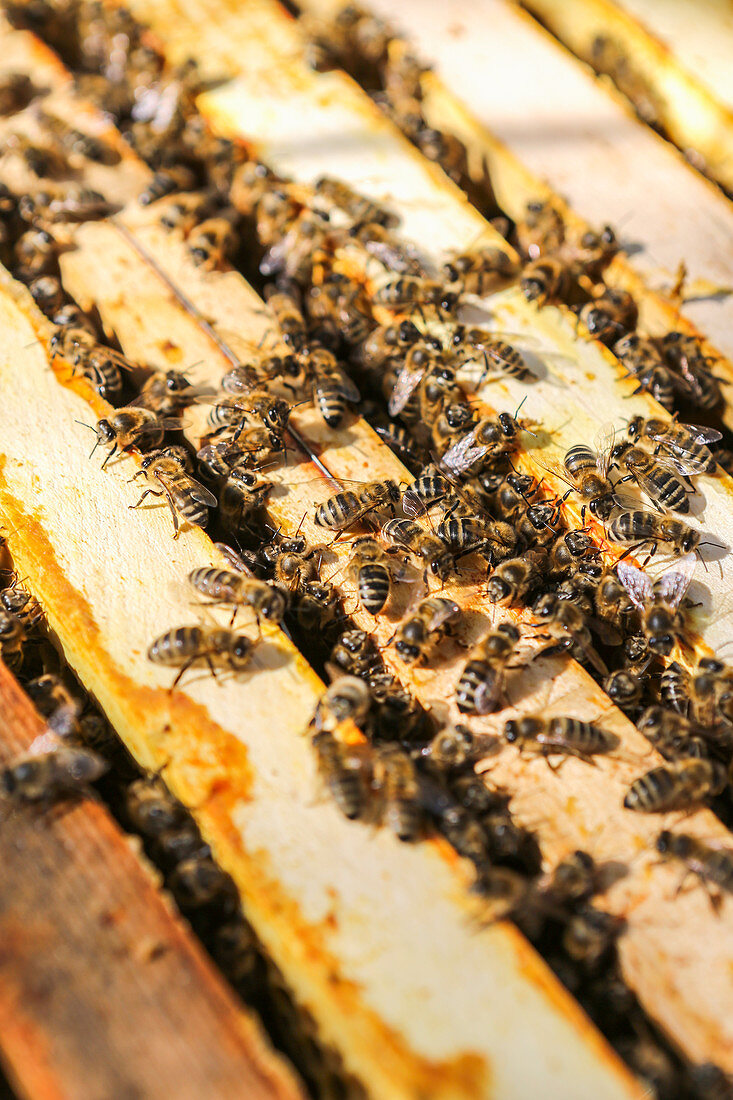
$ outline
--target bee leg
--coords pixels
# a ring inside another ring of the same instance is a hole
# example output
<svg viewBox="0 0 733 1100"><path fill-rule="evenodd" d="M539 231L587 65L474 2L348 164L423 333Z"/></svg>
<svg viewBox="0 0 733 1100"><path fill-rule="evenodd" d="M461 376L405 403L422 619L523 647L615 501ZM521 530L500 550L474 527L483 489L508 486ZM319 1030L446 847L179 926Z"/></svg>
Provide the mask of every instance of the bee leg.
<svg viewBox="0 0 733 1100"><path fill-rule="evenodd" d="M563 755L560 759L557 764L553 765L550 760L549 756L545 756L545 760L548 766L553 773L557 775L562 767L566 761L567 757Z"/></svg>
<svg viewBox="0 0 733 1100"><path fill-rule="evenodd" d="M197 658L196 656L190 658L182 665L173 682L169 690L169 695L173 692L185 673L191 666Z"/></svg>
<svg viewBox="0 0 733 1100"><path fill-rule="evenodd" d="M102 464L102 469L104 469L111 458L117 451L119 446L115 443L107 455ZM96 444L95 447L96 450Z"/></svg>
<svg viewBox="0 0 733 1100"><path fill-rule="evenodd" d="M146 489L138 501L135 505L128 506L130 510L134 510L140 506L145 498L149 495L153 495L157 497L164 495L162 491L157 491L153 489Z"/></svg>

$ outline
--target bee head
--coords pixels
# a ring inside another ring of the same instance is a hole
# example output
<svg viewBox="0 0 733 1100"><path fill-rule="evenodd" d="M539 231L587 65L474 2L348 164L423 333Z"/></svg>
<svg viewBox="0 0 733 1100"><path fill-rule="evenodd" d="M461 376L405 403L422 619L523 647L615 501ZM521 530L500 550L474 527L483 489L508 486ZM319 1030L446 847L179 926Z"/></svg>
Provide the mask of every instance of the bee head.
<svg viewBox="0 0 733 1100"><path fill-rule="evenodd" d="M506 722L504 729L504 737L507 742L511 744L516 742L519 736L518 723L514 720L510 720Z"/></svg>
<svg viewBox="0 0 733 1100"><path fill-rule="evenodd" d="M107 442L113 442L115 438L115 432L109 420L105 418L98 420L97 427L97 432L102 441Z"/></svg>

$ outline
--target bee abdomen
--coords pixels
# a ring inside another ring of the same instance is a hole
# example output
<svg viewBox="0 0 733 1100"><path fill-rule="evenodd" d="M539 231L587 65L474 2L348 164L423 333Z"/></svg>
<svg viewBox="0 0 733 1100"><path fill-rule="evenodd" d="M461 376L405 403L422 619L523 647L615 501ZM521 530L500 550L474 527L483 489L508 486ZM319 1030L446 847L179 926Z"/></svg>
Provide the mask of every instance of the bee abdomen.
<svg viewBox="0 0 733 1100"><path fill-rule="evenodd" d="M383 608L389 597L391 585L389 570L381 564L372 564L361 568L358 577L359 596L364 609L373 615L377 615Z"/></svg>
<svg viewBox="0 0 733 1100"><path fill-rule="evenodd" d="M354 513L361 509L361 503L356 493L348 490L331 497L316 508L314 520L317 525L325 527L336 528L344 525Z"/></svg>
<svg viewBox="0 0 733 1100"><path fill-rule="evenodd" d="M484 715L495 709L498 701L498 674L487 662L476 659L468 661L461 676L456 689L456 702L459 709L464 713Z"/></svg>
<svg viewBox="0 0 733 1100"><path fill-rule="evenodd" d="M419 835L422 824L422 816L418 804L410 799L395 798L391 800L384 814L385 823L390 827L400 840L407 842L414 841Z"/></svg>
<svg viewBox="0 0 733 1100"><path fill-rule="evenodd" d="M203 595L215 600L221 600L227 602L234 602L239 598L240 578L237 574L226 570L209 567L202 567L192 571L189 575L189 580L192 586Z"/></svg>
<svg viewBox="0 0 733 1100"><path fill-rule="evenodd" d="M148 659L153 662L165 665L175 665L184 661L193 653L202 648L204 636L202 628L196 626L176 628L165 633L153 641L148 651Z"/></svg>

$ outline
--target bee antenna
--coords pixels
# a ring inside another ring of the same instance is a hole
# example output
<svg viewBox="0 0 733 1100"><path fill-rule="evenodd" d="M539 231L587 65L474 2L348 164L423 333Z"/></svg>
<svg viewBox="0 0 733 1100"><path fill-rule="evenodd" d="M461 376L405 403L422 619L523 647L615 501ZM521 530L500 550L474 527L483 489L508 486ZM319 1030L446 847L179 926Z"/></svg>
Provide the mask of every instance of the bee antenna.
<svg viewBox="0 0 733 1100"><path fill-rule="evenodd" d="M528 396L526 393L522 400L517 407L514 415L514 419L516 419L519 412L526 401Z"/></svg>
<svg viewBox="0 0 733 1100"><path fill-rule="evenodd" d="M97 434L97 430L93 426L89 425L84 422L75 419L74 423L76 423L87 428Z"/></svg>

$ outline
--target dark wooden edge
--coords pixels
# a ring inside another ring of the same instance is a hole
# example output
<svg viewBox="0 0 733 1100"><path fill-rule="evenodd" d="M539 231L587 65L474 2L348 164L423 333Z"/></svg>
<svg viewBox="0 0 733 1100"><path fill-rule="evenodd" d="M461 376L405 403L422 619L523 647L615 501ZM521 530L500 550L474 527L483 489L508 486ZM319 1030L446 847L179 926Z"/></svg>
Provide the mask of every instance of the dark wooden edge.
<svg viewBox="0 0 733 1100"><path fill-rule="evenodd" d="M273 1052L256 1019L237 1001L183 921L171 909L129 841L102 805L89 798L50 807L0 808L0 1056L16 1092L33 1100L171 1100L230 1098L253 1100L291 1100L303 1094L286 1062ZM42 720L7 668L0 662L0 766L26 750L43 729Z"/></svg>

